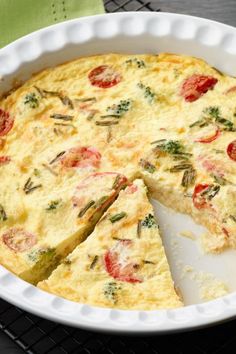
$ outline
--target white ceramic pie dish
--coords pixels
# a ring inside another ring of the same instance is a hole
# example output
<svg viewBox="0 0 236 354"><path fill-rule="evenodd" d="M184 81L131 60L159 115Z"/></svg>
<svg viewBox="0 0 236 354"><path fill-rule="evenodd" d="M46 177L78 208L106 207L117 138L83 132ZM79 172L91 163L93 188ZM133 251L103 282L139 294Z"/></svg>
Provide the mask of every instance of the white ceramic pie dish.
<svg viewBox="0 0 236 354"><path fill-rule="evenodd" d="M132 53L147 53L172 52L191 55L205 59L209 64L230 75L236 76L236 29L226 25L204 19L181 15L164 13L130 12L95 16L69 21L40 30L20 39L0 50L0 93L10 89L15 79L24 80L28 78L33 74L49 66L53 66L78 57L101 53L117 52ZM28 311L52 320L77 327L101 331L133 333L165 333L175 331L192 329L224 321L236 316L236 292L230 294L212 301L195 304L200 301L190 295L186 294L188 306L174 310L144 311L128 311L98 308L82 304L74 303L44 292L16 277L0 265L0 297ZM227 254L214 258L195 259L196 263L200 263L205 270L218 269L218 275L228 278L232 291L236 291L236 284L231 270L236 264L236 253L232 251ZM168 226L164 232L170 233L188 223L191 230L199 234L201 227L197 226L186 217L176 214L172 218L175 222ZM191 261L196 249L185 240L181 243ZM169 220L169 212L163 211L161 206L156 207L164 226ZM172 259L170 243L164 238L168 257ZM191 293L191 284L183 284L184 292ZM180 279L180 275L174 273L174 278ZM170 259L173 268L174 260Z"/></svg>

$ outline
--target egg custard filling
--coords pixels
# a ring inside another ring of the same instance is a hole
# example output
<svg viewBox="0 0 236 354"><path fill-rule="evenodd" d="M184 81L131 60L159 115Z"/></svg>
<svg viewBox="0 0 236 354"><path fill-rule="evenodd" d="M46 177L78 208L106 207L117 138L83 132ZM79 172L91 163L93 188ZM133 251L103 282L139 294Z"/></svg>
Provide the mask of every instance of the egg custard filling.
<svg viewBox="0 0 236 354"><path fill-rule="evenodd" d="M118 198L98 222L92 234L72 252L47 280L41 282L37 285L42 289L68 299L97 306L110 307L116 307L124 309L140 309L147 310L163 308L175 308L183 305L175 291L168 264L155 219L152 207L146 196L146 189L142 180L135 180L133 184L121 191Z"/></svg>
<svg viewBox="0 0 236 354"><path fill-rule="evenodd" d="M164 53L157 55L131 55L109 54L86 57L40 72L20 87L0 99L0 263L18 276L34 284L47 278L52 271L79 245L86 247L84 242L106 210L114 201L122 189L137 178L142 178L149 190L150 195L169 207L192 216L195 221L207 227L210 233L204 238L207 252L220 252L228 247L236 248L236 89L236 79L223 74L198 58ZM83 301L81 292L84 287L78 285L78 292L73 288L73 296ZM148 278L149 268L145 265L136 273ZM131 243L116 245L132 253ZM112 231L119 223L111 224L108 233ZM168 306L158 300L156 307ZM154 308L152 302L140 306ZM127 206L134 196L127 195ZM123 303L117 302L118 307L126 308ZM101 303L108 304L107 299L102 298ZM123 286L137 286L135 282ZM130 299L130 308L135 307ZM97 225L98 230L103 223Z"/></svg>

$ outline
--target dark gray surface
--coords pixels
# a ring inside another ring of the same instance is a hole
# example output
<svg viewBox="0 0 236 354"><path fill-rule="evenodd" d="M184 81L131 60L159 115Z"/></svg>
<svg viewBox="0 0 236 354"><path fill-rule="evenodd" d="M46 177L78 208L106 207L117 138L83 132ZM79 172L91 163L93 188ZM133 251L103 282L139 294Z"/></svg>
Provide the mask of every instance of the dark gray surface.
<svg viewBox="0 0 236 354"><path fill-rule="evenodd" d="M174 12L193 15L207 18L225 23L236 27L236 0L200 0L196 1L192 0L153 0L150 1L152 9L156 11L159 7L161 11L170 12ZM0 332L0 354L18 354L23 353L5 334ZM121 8L120 11L124 10L128 11L130 10L137 9L142 1L134 0L133 4L125 6L124 4L124 9ZM112 10L112 2L108 0L105 0L106 6L110 13ZM128 1L122 0L114 0L118 5L122 5ZM226 350L227 351L219 351L219 353L232 353ZM45 354L43 350L41 354ZM207 353L206 351L203 352Z"/></svg>
<svg viewBox="0 0 236 354"><path fill-rule="evenodd" d="M148 1L140 0L134 0L128 3L127 4L128 0L105 0L106 8L111 12L117 7L116 3L121 6L120 11L130 11L136 9L138 9L146 11L145 7L141 8L143 3L150 3L150 9L154 10L161 9L162 12L172 12L191 15L210 19L225 23L236 27L236 0L194 0L152 0Z"/></svg>
<svg viewBox="0 0 236 354"><path fill-rule="evenodd" d="M0 353L3 354L20 354L24 352L17 346L16 345L10 338L8 338L6 334L0 332Z"/></svg>
<svg viewBox="0 0 236 354"><path fill-rule="evenodd" d="M225 23L236 27L236 0L197 0L199 1L191 0L169 0L171 1L165 0L153 0L153 3L158 3L162 11L169 12L173 12L187 14L210 19Z"/></svg>

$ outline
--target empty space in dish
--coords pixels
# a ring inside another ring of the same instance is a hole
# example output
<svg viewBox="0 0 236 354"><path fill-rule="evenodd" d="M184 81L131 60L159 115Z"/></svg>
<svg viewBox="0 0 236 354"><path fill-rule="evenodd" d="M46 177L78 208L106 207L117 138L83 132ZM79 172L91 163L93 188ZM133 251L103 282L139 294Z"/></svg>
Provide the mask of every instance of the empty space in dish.
<svg viewBox="0 0 236 354"><path fill-rule="evenodd" d="M208 254L204 253L201 244L201 235L208 230L202 226L195 223L191 217L183 214L177 213L159 203L155 200L152 201L155 213L160 226L162 238L173 277L176 285L180 290L184 300L185 305L195 304L204 302L207 299L202 297L201 293L221 285L226 288L230 292L236 291L236 279L233 271L236 267L236 250L227 250L219 254ZM190 237L183 236L182 233L189 235Z"/></svg>

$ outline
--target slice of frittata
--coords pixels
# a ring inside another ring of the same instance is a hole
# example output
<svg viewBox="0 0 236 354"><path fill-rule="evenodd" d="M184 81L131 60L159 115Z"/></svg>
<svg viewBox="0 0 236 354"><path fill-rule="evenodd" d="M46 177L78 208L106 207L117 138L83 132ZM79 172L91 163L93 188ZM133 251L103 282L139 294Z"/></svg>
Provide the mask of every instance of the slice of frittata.
<svg viewBox="0 0 236 354"><path fill-rule="evenodd" d="M61 259L65 257L82 241L87 237L102 214L114 200L122 187L126 185L127 177L115 172L96 172L82 176L78 171L67 180L59 175L56 185L47 192L46 183L50 183L49 179L44 175L40 178L36 176L29 177L24 187L19 183L13 185L5 181L4 188L0 190L0 225L0 263L21 278L34 284L46 278Z"/></svg>
<svg viewBox="0 0 236 354"><path fill-rule="evenodd" d="M93 233L68 256L64 261L51 275L48 279L39 283L37 287L70 300L98 306L126 309L137 309L148 310L178 307L184 305L176 293L165 253L154 216L153 209L147 198L146 189L142 180L136 180L123 191L121 191L118 198L99 221Z"/></svg>

